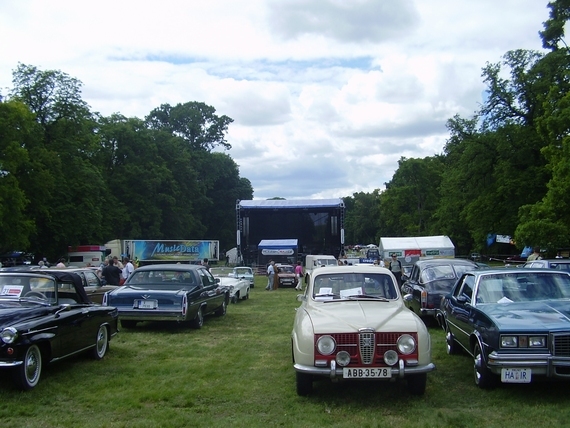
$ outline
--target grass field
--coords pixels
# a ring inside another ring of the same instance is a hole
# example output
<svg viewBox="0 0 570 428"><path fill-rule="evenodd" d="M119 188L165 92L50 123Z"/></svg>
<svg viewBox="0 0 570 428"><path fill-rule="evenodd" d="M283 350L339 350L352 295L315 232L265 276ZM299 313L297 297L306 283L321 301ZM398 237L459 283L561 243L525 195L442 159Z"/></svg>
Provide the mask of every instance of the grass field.
<svg viewBox="0 0 570 428"><path fill-rule="evenodd" d="M297 397L295 390L295 376L291 361L290 336L295 308L299 307L294 289L264 290L265 277L259 277L249 299L230 306L225 317L208 316L201 331L178 325L144 323L131 330L123 330L111 341L111 348L105 359L97 362L82 356L45 367L41 381L34 390L23 393L13 389L5 371L0 381L0 419L4 427L282 427L558 427L570 425L570 400L567 383L539 383L527 385L503 385L491 391L478 390L472 381L471 360L467 355L449 356L445 353L443 330L431 328L433 357L438 369L428 375L427 391L423 397L410 396L404 383L367 382L335 384L325 381L316 382L313 396Z"/></svg>

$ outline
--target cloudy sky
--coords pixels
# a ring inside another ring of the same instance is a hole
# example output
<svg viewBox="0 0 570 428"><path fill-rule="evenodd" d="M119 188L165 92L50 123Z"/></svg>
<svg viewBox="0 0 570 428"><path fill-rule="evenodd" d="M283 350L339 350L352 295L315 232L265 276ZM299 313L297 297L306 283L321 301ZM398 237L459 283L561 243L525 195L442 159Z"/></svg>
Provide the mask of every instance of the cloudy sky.
<svg viewBox="0 0 570 428"><path fill-rule="evenodd" d="M548 17L547 0L165 0L159 1L111 0L0 0L0 94L6 94L18 63L64 72L83 82L83 97L93 110L105 115L115 113L142 118L159 105L199 101L215 107L217 114L234 118L226 138L233 148L227 152L240 167L240 175L252 181L255 200L281 196L287 199L337 198L381 188L392 178L400 158L421 158L440 153L448 136L445 122L456 114L469 118L481 103L484 87L480 72L487 62L496 63L509 49L542 49L538 32Z"/></svg>

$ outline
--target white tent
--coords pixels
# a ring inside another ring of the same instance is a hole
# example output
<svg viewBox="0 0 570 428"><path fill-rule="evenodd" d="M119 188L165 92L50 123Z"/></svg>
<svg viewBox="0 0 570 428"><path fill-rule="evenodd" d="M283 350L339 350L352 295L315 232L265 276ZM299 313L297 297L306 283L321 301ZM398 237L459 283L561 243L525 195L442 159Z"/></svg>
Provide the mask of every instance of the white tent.
<svg viewBox="0 0 570 428"><path fill-rule="evenodd" d="M391 255L395 253L400 260L406 264L413 264L417 259L438 258L451 258L455 257L455 247L449 236L439 236L407 237L388 237L380 239L379 249L382 257L386 260L391 258Z"/></svg>

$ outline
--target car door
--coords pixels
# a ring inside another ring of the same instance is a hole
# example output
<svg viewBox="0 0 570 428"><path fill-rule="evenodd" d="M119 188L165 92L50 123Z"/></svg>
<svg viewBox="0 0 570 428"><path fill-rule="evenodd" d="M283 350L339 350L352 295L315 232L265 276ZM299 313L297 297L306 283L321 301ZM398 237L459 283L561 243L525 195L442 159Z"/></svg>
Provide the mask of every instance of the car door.
<svg viewBox="0 0 570 428"><path fill-rule="evenodd" d="M456 341L462 345L465 349L469 349L469 340L472 330L472 326L470 325L471 301L473 293L474 283L474 276L466 272L456 284L452 291L451 296L446 299L446 307L444 308L447 324L451 332L455 337Z"/></svg>
<svg viewBox="0 0 570 428"><path fill-rule="evenodd" d="M203 287L200 296L200 300L206 303L205 313L211 312L220 306L225 298L225 293L222 293L216 280L213 276L208 270L204 268L205 269L198 269L198 274L200 277Z"/></svg>
<svg viewBox="0 0 570 428"><path fill-rule="evenodd" d="M90 300L94 303L101 304L104 293L110 289L116 288L112 286L107 286L103 287L99 278L94 271L83 271L84 288Z"/></svg>

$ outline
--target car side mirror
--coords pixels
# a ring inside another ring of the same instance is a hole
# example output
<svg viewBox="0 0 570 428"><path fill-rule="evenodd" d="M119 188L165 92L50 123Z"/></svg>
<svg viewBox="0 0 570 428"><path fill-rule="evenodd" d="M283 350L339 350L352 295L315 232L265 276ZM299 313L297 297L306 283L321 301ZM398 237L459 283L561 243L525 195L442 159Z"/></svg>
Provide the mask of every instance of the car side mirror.
<svg viewBox="0 0 570 428"><path fill-rule="evenodd" d="M457 297L457 302L463 304L465 304L470 303L470 299L466 296L465 295L461 295Z"/></svg>
<svg viewBox="0 0 570 428"><path fill-rule="evenodd" d="M296 298L296 299L298 299L296 300L301 302L306 301L306 296L303 294L298 294Z"/></svg>

